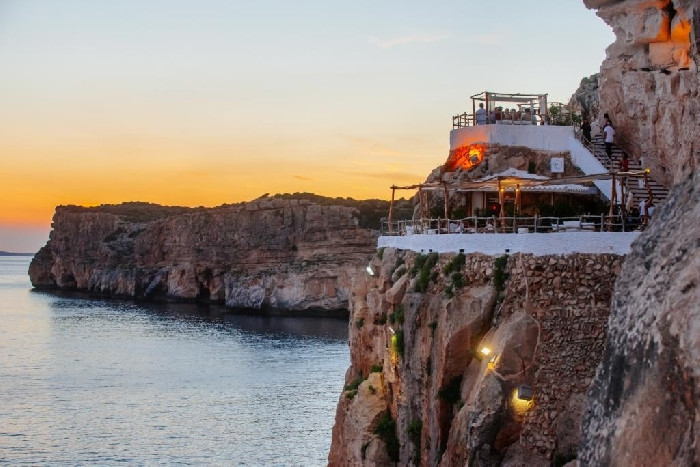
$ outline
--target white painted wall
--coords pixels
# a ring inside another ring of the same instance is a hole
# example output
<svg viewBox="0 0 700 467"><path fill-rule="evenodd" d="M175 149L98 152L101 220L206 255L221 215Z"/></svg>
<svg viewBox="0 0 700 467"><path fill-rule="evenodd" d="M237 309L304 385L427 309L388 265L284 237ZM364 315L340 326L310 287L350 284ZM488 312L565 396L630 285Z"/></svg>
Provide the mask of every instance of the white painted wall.
<svg viewBox="0 0 700 467"><path fill-rule="evenodd" d="M569 138L573 138L571 127L526 125L480 125L451 130L450 135L450 150L458 147L475 143L486 143L513 146L526 146L534 149L554 151L569 151Z"/></svg>
<svg viewBox="0 0 700 467"><path fill-rule="evenodd" d="M497 234L452 234L430 235L388 236L378 237L378 247L389 247L426 253L430 251L441 253L450 252L458 253L461 248L466 253L481 253L494 256L505 254L507 248L512 253L519 252L532 254L536 256L559 254L584 253L603 254L609 253L624 255L629 254L631 243L639 236L640 232L563 232L557 233Z"/></svg>
<svg viewBox="0 0 700 467"><path fill-rule="evenodd" d="M572 161L585 175L604 173L608 172L604 166L574 137L572 127L564 126L508 125L491 125L480 125L451 130L450 135L450 149L452 150L458 147L478 143L498 144L512 146L523 146L538 150L570 152ZM604 196L611 199L611 181L596 181L595 184ZM620 194L619 183L617 189Z"/></svg>

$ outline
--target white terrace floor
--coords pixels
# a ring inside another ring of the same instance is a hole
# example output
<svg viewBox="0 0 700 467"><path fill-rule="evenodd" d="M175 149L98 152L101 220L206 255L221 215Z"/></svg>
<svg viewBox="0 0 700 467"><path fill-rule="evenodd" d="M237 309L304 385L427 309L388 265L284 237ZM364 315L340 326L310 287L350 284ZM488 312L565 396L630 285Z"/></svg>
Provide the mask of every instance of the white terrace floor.
<svg viewBox="0 0 700 467"><path fill-rule="evenodd" d="M491 255L520 252L537 256L552 255L561 255L575 253L610 254L627 255L630 251L630 245L639 236L640 232L558 232L551 233L501 234L497 233L475 234L448 234L434 235L420 234L404 236L381 236L378 240L378 247L389 247L426 253L431 251L441 253L449 252L480 253Z"/></svg>

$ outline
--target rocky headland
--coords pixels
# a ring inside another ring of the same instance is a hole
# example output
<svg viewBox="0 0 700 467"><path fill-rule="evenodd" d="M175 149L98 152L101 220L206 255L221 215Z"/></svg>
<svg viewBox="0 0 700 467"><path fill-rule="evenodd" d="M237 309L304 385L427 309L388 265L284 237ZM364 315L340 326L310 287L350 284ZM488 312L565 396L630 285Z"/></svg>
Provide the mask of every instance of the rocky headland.
<svg viewBox="0 0 700 467"><path fill-rule="evenodd" d="M29 268L31 282L35 288L73 290L117 297L203 301L223 304L235 308L300 310L347 310L350 285L364 268L376 248L377 230L361 224L379 224L374 220L367 222L356 207L281 197L264 197L251 202L206 209L167 207L143 203L128 203L90 208L63 205L56 209L49 241L35 256ZM378 208L386 213L385 202Z"/></svg>

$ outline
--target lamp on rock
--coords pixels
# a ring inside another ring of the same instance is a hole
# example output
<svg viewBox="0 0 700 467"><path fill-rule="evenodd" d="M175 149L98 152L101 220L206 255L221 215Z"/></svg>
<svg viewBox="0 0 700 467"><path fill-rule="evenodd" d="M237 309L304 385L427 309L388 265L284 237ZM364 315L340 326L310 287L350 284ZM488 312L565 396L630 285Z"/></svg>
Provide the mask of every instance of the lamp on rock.
<svg viewBox="0 0 700 467"><path fill-rule="evenodd" d="M533 398L533 391L531 386L524 384L517 387L517 398L522 401L531 401Z"/></svg>

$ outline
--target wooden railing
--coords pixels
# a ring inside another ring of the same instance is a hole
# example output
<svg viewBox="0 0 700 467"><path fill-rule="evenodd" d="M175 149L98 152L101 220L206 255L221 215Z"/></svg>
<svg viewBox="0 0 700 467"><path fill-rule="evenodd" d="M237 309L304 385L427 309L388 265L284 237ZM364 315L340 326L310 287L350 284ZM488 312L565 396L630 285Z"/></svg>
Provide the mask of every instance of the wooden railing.
<svg viewBox="0 0 700 467"><path fill-rule="evenodd" d="M398 236L418 234L462 234L485 233L541 233L579 231L602 232L621 232L641 229L644 223L644 218L619 214L611 216L610 215L582 215L575 217L523 216L501 217L480 217L474 216L461 219L430 219L404 220L392 222L382 221L381 228L381 235L388 236Z"/></svg>

